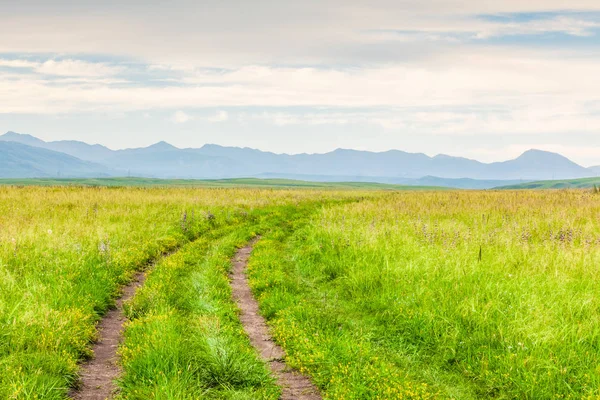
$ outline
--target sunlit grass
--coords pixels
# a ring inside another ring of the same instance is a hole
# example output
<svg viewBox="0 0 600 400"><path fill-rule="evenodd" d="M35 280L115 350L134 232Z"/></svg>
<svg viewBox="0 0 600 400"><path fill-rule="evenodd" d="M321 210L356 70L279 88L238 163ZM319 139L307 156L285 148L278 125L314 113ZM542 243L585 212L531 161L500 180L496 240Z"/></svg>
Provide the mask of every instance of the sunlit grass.
<svg viewBox="0 0 600 400"><path fill-rule="evenodd" d="M287 362L312 377L328 399L410 398L503 399L599 398L600 394L600 286L600 197L590 190L534 192L411 192L401 193L257 189L27 188L0 187L0 398L62 399L76 382L79 362L89 356L96 324L134 272L168 251L182 249L153 266L146 282L126 308L130 321L121 351L124 374L119 383L122 398L142 399L217 398L277 398L279 391L241 329L226 277L235 248L259 232L262 236L250 260L251 283L276 338L288 353Z"/></svg>
<svg viewBox="0 0 600 400"><path fill-rule="evenodd" d="M55 399L65 398L67 391L77 382L78 362L91 355L91 342L96 336L95 324L113 303L121 285L129 281L134 272L161 255L221 227L252 221L256 212L266 207L289 204L294 205L317 199L350 197L357 194L329 191L325 193L307 190L208 189L80 188L0 187L0 398L32 398Z"/></svg>
<svg viewBox="0 0 600 400"><path fill-rule="evenodd" d="M325 208L305 229L288 232L287 239L260 243L251 262L252 282L266 316L270 319L277 339L283 344L293 365L311 374L329 398L527 398L531 399L597 397L600 393L600 285L600 199L588 191L564 192L492 192L406 193L374 200Z"/></svg>

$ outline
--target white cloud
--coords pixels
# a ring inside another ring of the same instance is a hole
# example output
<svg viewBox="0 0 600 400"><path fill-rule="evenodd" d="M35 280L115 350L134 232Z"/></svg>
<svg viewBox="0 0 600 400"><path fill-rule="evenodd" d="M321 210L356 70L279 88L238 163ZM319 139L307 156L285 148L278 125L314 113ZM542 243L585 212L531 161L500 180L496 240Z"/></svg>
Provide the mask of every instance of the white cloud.
<svg viewBox="0 0 600 400"><path fill-rule="evenodd" d="M114 76L124 71L124 67L120 66L113 66L102 63L95 63L78 60L69 59L63 60L49 60L42 62L36 62L20 59L0 59L0 67L13 68L22 68L29 69L38 74L65 77L72 77L97 78Z"/></svg>
<svg viewBox="0 0 600 400"><path fill-rule="evenodd" d="M179 110L175 112L171 118L171 121L175 123L180 124L185 123L193 119L192 117L184 112Z"/></svg>
<svg viewBox="0 0 600 400"><path fill-rule="evenodd" d="M120 67L111 66L104 63L92 63L79 60L73 60L70 59L58 61L52 60L45 61L35 68L36 72L43 74L62 76L91 77L103 77L115 75L123 72L124 68Z"/></svg>
<svg viewBox="0 0 600 400"><path fill-rule="evenodd" d="M229 118L229 116L227 112L223 110L222 110L220 111L219 111L214 115L207 118L206 119L207 121L212 122L223 122L228 120Z"/></svg>
<svg viewBox="0 0 600 400"><path fill-rule="evenodd" d="M426 52L432 57L440 49L420 46L398 49L396 44L381 43L379 48L369 47L364 33L376 30L390 30L423 32L431 38L445 38L444 34L465 32L483 37L520 33L563 32L573 35L588 35L598 24L596 11L600 11L600 3L596 0L570 0L567 8L564 0L514 0L492 1L470 0L429 0L425 1L383 0L368 2L357 0L308 0L300 2L252 2L227 0L222 7L208 7L203 2L145 3L125 9L103 2L94 6L94 12L89 12L86 6L64 8L54 3L52 12L42 13L44 2L36 8L21 7L15 2L0 2L0 15L11 15L0 26L0 52L12 53L113 54L159 63L172 62L218 67L238 67L243 64L325 64L329 62L354 64L384 61L393 58L398 61ZM516 23L505 23L477 18L482 14L555 12L560 16Z"/></svg>
<svg viewBox="0 0 600 400"><path fill-rule="evenodd" d="M412 30L402 29L397 31L391 30L376 30L365 32L363 40L373 43L398 42L408 43L415 42L441 42L457 44L473 39L482 40L506 36L529 35L539 35L549 33L559 33L580 37L593 36L596 30L600 28L600 21L566 16L542 17L530 21L512 22L498 22L482 19L476 16L469 16L439 24L414 26Z"/></svg>
<svg viewBox="0 0 600 400"><path fill-rule="evenodd" d="M0 59L0 67L15 68L35 68L39 66L39 63L29 61L25 60L15 59L17 60Z"/></svg>
<svg viewBox="0 0 600 400"><path fill-rule="evenodd" d="M591 105L600 103L600 81L594 78L600 68L600 58L574 58L555 53L518 52L506 50L464 49L446 60L443 67L426 63L376 66L358 69L332 69L250 66L224 71L196 71L171 86L155 86L138 82L134 85L113 85L91 80L83 82L71 81L63 82L25 74L22 78L0 76L0 113L38 113L51 114L75 111L125 111L159 109L179 110L193 108L253 106L258 107L286 107L295 106L341 108L428 108L432 110L465 108L477 110L502 108L504 113L509 112L515 118L531 124L531 129L536 129L536 120L554 120L554 125L564 128L571 122L583 119L590 121ZM215 122L229 118L224 110L208 118ZM476 111L481 122L502 124L502 119L485 121L486 114ZM440 118L441 114L431 114L426 117Z"/></svg>

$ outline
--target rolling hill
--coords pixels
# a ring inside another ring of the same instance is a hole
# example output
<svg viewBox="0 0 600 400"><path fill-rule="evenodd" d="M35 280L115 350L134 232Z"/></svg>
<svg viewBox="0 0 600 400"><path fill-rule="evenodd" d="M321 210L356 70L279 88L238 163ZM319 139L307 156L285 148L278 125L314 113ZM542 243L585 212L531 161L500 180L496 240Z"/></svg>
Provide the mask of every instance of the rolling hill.
<svg viewBox="0 0 600 400"><path fill-rule="evenodd" d="M600 177L592 177L594 178L589 178L566 180L555 180L537 181L511 185L501 186L494 189L579 189L600 187Z"/></svg>

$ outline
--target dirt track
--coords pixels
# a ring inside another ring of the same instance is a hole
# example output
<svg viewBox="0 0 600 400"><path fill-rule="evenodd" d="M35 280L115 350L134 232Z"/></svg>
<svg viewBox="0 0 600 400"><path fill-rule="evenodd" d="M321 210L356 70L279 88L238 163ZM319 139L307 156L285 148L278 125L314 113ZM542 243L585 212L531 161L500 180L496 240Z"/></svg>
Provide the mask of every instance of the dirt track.
<svg viewBox="0 0 600 400"><path fill-rule="evenodd" d="M233 261L233 270L231 276L233 296L241 312L240 319L245 330L249 337L252 344L257 350L263 359L267 361L282 390L281 400L291 400L295 399L306 400L316 400L321 398L318 390L307 377L287 367L284 360L285 356L283 349L274 342L264 319L260 314L258 304L251 292L246 275L247 264L254 245L258 239L257 237L245 247L238 250Z"/></svg>
<svg viewBox="0 0 600 400"><path fill-rule="evenodd" d="M111 397L117 389L113 382L121 375L121 369L118 364L117 352L122 336L123 323L126 319L123 312L123 304L135 294L136 289L142 285L145 279L145 273L139 272L134 277L131 283L124 287L122 295L116 302L116 308L109 311L98 325L99 337L93 347L94 357L81 365L81 383L79 388L71 393L72 398L78 400L104 400Z"/></svg>

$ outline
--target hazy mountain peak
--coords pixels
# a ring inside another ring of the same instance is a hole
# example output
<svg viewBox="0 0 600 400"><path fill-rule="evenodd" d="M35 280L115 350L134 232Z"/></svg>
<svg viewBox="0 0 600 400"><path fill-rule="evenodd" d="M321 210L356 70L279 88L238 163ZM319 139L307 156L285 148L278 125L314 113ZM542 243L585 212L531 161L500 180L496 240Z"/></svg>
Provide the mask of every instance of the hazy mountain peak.
<svg viewBox="0 0 600 400"><path fill-rule="evenodd" d="M147 149L158 150L164 151L169 150L179 150L178 148L164 141L161 141L147 147Z"/></svg>
<svg viewBox="0 0 600 400"><path fill-rule="evenodd" d="M539 160L564 160L572 162L560 154L552 152L536 149L529 149L522 154L515 160L530 160L534 161Z"/></svg>
<svg viewBox="0 0 600 400"><path fill-rule="evenodd" d="M0 140L5 141L12 141L24 144L33 145L33 146L40 145L46 143L46 142L31 135L26 134L22 134L12 131L8 131L8 132L0 136Z"/></svg>
<svg viewBox="0 0 600 400"><path fill-rule="evenodd" d="M534 149L532 148L522 153L520 157L527 156L546 155L556 155L560 156L560 154L548 151L538 149Z"/></svg>
<svg viewBox="0 0 600 400"><path fill-rule="evenodd" d="M131 150L138 151L150 152L163 151L171 151L182 150L165 141L161 141L156 143L155 143L147 147L141 147L137 149L133 149Z"/></svg>

